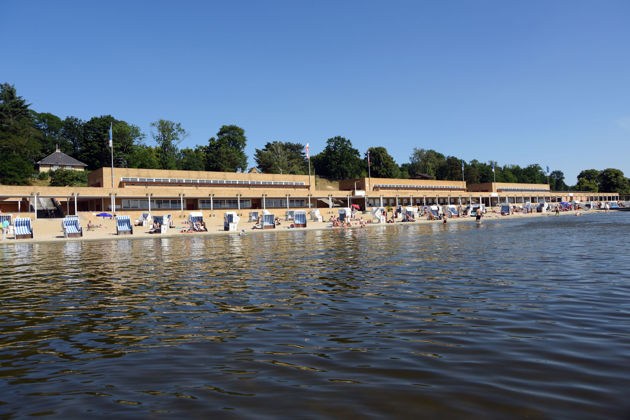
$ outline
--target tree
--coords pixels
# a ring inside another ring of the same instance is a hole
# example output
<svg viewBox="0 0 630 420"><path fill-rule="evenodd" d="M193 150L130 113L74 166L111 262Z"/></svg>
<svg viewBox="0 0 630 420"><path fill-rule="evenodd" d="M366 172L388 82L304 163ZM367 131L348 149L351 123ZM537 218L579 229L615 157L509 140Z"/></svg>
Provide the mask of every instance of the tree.
<svg viewBox="0 0 630 420"><path fill-rule="evenodd" d="M445 164L445 170L446 174L444 179L456 181L462 180L462 162L459 158L452 156L447 156Z"/></svg>
<svg viewBox="0 0 630 420"><path fill-rule="evenodd" d="M305 156L304 145L297 143L275 141L266 143L263 149L256 149L254 158L258 168L261 172L266 173L301 174L308 174L308 162Z"/></svg>
<svg viewBox="0 0 630 420"><path fill-rule="evenodd" d="M599 192L599 179L600 171L593 169L588 169L580 172L577 177L577 183L575 189L579 191Z"/></svg>
<svg viewBox="0 0 630 420"><path fill-rule="evenodd" d="M74 150L72 144L67 141L67 139L62 136L63 121L55 115L48 113L39 113L33 112L34 127L38 130L38 139L41 145L41 150L40 159L54 152L58 146L63 153L72 154Z"/></svg>
<svg viewBox="0 0 630 420"><path fill-rule="evenodd" d="M113 130L114 165L118 167L128 167L130 158L134 152L134 145L138 144L145 136L138 127L115 119L109 115L106 116L94 117L83 125L83 134L81 138L80 150L78 159L87 164L90 171L98 168L111 166L111 161L109 143L109 134L110 124L112 124Z"/></svg>
<svg viewBox="0 0 630 420"><path fill-rule="evenodd" d="M380 178L401 178L401 171L391 155L390 156L385 147L372 147L367 150L370 155L370 171L372 176ZM367 154L366 152L365 163L367 166Z"/></svg>
<svg viewBox="0 0 630 420"><path fill-rule="evenodd" d="M564 176L563 172L559 170L554 170L556 171L551 172L549 179L550 179L550 187L552 191L567 191L568 187L564 180Z"/></svg>
<svg viewBox="0 0 630 420"><path fill-rule="evenodd" d="M87 186L88 181L87 176L88 173L84 171L80 171L61 169L59 169L54 171L50 171L50 186Z"/></svg>
<svg viewBox="0 0 630 420"><path fill-rule="evenodd" d="M340 136L336 136L327 140L327 146L322 152L312 157L316 172L321 176L336 179L349 179L361 177L367 174L358 150L353 148L351 141Z"/></svg>
<svg viewBox="0 0 630 420"><path fill-rule="evenodd" d="M244 151L247 140L243 129L235 125L225 125L220 128L216 138L213 137L209 139L209 144L207 148L206 163L206 170L210 171L237 172L238 170L245 171L247 168L247 157Z"/></svg>
<svg viewBox="0 0 630 420"><path fill-rule="evenodd" d="M34 171L34 163L36 158L40 157L40 144L36 137L38 133L33 126L32 112L24 99L18 96L14 86L5 83L0 86L0 155L3 162L0 171L0 183L13 184L29 184L30 176Z"/></svg>
<svg viewBox="0 0 630 420"><path fill-rule="evenodd" d="M78 157L80 154L80 149L84 133L83 132L83 128L84 122L78 118L70 116L67 116L63 122L61 131L61 135L66 143L72 144L72 153L67 153L74 157Z"/></svg>
<svg viewBox="0 0 630 420"><path fill-rule="evenodd" d="M624 174L621 170L612 168L607 168L600 173L598 178L599 184L599 192L616 192L620 194L625 194L630 193L630 185L627 178L625 178Z"/></svg>
<svg viewBox="0 0 630 420"><path fill-rule="evenodd" d="M433 150L419 149L415 148L410 158L410 176L420 175L421 174L428 175L437 179L438 173L446 175L446 160L444 155Z"/></svg>
<svg viewBox="0 0 630 420"><path fill-rule="evenodd" d="M172 121L161 119L152 123L149 125L157 131L150 133L157 144L158 158L162 169L177 169L178 153L178 144L189 134L182 128L180 123L176 123Z"/></svg>
<svg viewBox="0 0 630 420"><path fill-rule="evenodd" d="M476 166L470 165L466 165L465 168L465 180L467 184L477 184L481 182L480 179L480 175L478 170Z"/></svg>
<svg viewBox="0 0 630 420"><path fill-rule="evenodd" d="M205 147L201 146L198 146L194 149L187 148L181 150L179 155L178 168L182 170L199 171L204 171L205 167L206 158L206 154Z"/></svg>
<svg viewBox="0 0 630 420"><path fill-rule="evenodd" d="M131 153L128 159L128 167L133 168L158 169L160 168L160 164L158 158L158 154L155 148L142 144L134 145Z"/></svg>

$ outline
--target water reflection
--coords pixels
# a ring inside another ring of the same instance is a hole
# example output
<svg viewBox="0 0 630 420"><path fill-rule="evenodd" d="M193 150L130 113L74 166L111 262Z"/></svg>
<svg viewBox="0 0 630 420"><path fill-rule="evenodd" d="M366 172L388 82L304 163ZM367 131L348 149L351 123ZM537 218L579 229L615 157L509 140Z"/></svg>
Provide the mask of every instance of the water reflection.
<svg viewBox="0 0 630 420"><path fill-rule="evenodd" d="M229 407L236 416L401 416L417 415L455 416L612 417L622 414L629 375L623 368L630 346L627 330L630 265L626 252L628 216L586 216L578 221L569 218L488 222L480 226L460 223L379 227L361 230L263 232L241 236L156 238L132 240L0 245L0 329L0 398L4 412L17 417L48 413L56 417L81 417L122 412L127 417L152 417L157 411L184 417L221 413ZM589 246L601 236L615 241L620 248L600 248Z"/></svg>

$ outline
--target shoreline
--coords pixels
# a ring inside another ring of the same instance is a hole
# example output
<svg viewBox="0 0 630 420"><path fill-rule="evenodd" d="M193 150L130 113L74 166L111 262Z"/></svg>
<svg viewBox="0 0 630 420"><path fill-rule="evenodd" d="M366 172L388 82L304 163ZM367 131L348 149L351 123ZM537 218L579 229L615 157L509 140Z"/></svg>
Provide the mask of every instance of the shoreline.
<svg viewBox="0 0 630 420"><path fill-rule="evenodd" d="M24 243L46 243L132 239L166 238L181 237L201 237L223 235L236 235L240 236L265 232L276 232L327 230L362 229L358 224L347 227L332 227L330 222L322 222L308 221L306 228L290 228L289 221L284 221L274 229L252 229L254 222L245 222L239 223L238 231L224 231L222 223L208 223L208 231L187 233L182 231L184 224L170 228L166 234L152 234L147 232L150 227L134 226L134 234L128 235L116 235L116 220L107 220L99 221L101 227L94 230L87 231L86 227L87 223L82 221L90 216L81 214L81 224L84 230L84 237L64 238L61 226L61 219L39 219L31 221L35 237L31 239L14 239L11 235L4 240L0 240L0 245L12 245ZM518 213L503 217L500 213L489 212L484 215L483 220L502 220L547 217L556 217L554 212L524 214ZM377 223L366 223L365 228L380 226L392 226L426 224L443 224L442 220L428 220L424 218L413 222ZM454 223L476 223L475 217L467 216L453 218L449 218L447 224ZM576 216L576 214L595 214L604 212L591 210L587 211L563 211L558 216ZM174 223L182 223L181 218Z"/></svg>

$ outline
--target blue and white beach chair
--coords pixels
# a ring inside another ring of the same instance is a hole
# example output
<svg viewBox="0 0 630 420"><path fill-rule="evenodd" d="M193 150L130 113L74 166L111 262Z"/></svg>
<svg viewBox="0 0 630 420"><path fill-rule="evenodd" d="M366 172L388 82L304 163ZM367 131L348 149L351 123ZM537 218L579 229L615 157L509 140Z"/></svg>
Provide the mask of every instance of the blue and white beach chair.
<svg viewBox="0 0 630 420"><path fill-rule="evenodd" d="M234 212L226 212L224 215L224 231L237 231L237 227L240 220L240 217Z"/></svg>
<svg viewBox="0 0 630 420"><path fill-rule="evenodd" d="M130 216L116 216L117 235L129 234L133 234L133 227L130 218Z"/></svg>
<svg viewBox="0 0 630 420"><path fill-rule="evenodd" d="M31 218L22 218L18 217L14 219L15 233L15 239L20 239L33 238L33 231L31 227Z"/></svg>
<svg viewBox="0 0 630 420"><path fill-rule="evenodd" d="M263 217L263 229L275 229L275 216L272 214L264 214Z"/></svg>
<svg viewBox="0 0 630 420"><path fill-rule="evenodd" d="M62 221L62 227L64 234L64 238L75 237L83 237L83 231L79 224L79 220L78 216L66 216Z"/></svg>
<svg viewBox="0 0 630 420"><path fill-rule="evenodd" d="M307 226L307 216L306 211L300 210L294 212L294 227L299 228L306 228Z"/></svg>

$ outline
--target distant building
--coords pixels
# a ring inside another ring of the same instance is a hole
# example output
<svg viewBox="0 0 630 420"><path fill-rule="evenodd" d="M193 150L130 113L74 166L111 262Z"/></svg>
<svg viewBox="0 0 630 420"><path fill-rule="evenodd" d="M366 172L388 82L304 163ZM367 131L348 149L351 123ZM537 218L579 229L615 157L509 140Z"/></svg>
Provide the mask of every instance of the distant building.
<svg viewBox="0 0 630 420"><path fill-rule="evenodd" d="M39 166L39 172L45 172L53 170L61 169L81 171L84 171L87 165L81 162L62 152L57 148L55 152L44 158L37 163Z"/></svg>

